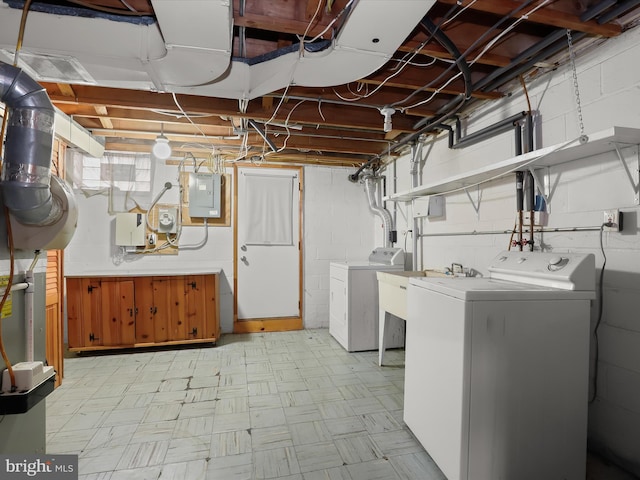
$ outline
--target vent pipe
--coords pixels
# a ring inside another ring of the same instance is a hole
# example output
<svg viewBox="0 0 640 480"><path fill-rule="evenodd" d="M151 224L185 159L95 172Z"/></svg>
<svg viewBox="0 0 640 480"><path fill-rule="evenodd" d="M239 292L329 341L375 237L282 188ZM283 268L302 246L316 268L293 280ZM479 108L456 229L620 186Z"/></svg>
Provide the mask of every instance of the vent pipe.
<svg viewBox="0 0 640 480"><path fill-rule="evenodd" d="M53 201L50 188L54 119L55 113L46 91L36 82L20 69L0 61L0 99L9 110L6 133L5 152L0 183L5 205L18 221L27 225L46 225L56 221L61 216L60 205Z"/></svg>
<svg viewBox="0 0 640 480"><path fill-rule="evenodd" d="M384 236L384 247L388 248L392 247L391 234L393 223L390 212L384 208L378 205L375 190L375 186L380 178L372 175L367 175L363 177L365 190L369 203L370 210L381 218L383 222Z"/></svg>

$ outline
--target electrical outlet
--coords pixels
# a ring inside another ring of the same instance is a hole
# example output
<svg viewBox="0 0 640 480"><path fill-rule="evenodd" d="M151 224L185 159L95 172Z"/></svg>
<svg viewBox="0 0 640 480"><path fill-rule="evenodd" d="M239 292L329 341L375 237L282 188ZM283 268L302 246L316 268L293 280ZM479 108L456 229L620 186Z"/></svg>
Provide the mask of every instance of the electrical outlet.
<svg viewBox="0 0 640 480"><path fill-rule="evenodd" d="M621 214L618 209L612 209L610 210L605 210L603 214L604 231L618 231L622 230L622 220Z"/></svg>

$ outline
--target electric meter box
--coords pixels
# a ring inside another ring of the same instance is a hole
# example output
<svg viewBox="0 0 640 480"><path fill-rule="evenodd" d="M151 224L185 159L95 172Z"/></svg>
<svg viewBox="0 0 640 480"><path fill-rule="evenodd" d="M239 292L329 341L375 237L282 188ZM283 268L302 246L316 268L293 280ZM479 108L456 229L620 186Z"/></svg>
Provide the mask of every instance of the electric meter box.
<svg viewBox="0 0 640 480"><path fill-rule="evenodd" d="M141 213L117 213L115 223L115 244L119 246L145 246L145 242L146 224L145 215Z"/></svg>
<svg viewBox="0 0 640 480"><path fill-rule="evenodd" d="M221 214L221 175L209 173L189 173L189 216L197 218L220 218Z"/></svg>
<svg viewBox="0 0 640 480"><path fill-rule="evenodd" d="M177 218L178 212L176 207L158 206L158 233L177 233Z"/></svg>

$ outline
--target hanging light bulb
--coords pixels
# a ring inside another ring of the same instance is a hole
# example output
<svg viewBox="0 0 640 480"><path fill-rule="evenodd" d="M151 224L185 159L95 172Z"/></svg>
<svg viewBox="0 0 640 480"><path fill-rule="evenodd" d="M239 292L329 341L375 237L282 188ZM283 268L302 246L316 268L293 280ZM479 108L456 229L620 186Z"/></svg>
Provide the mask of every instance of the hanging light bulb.
<svg viewBox="0 0 640 480"><path fill-rule="evenodd" d="M160 135L156 138L155 142L152 148L152 152L155 157L160 160L164 160L168 159L171 155L172 151L168 138L164 136L163 131L163 124L161 124L161 131Z"/></svg>

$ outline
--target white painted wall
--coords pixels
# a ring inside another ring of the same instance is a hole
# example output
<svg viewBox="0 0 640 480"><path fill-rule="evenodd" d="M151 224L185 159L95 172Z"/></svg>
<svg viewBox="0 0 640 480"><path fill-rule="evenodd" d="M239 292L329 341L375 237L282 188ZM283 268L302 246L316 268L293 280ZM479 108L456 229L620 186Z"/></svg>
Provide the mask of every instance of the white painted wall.
<svg viewBox="0 0 640 480"><path fill-rule="evenodd" d="M636 474L640 474L640 323L638 314L640 290L640 242L638 211L632 183L616 154L612 152L578 160L550 168L551 187L549 227L601 227L604 209L618 208L625 213L623 232L603 234L603 245L607 260L604 281L604 313L599 331L600 347L597 399L589 406L589 444ZM488 262L508 246L509 234L428 236L436 234L511 230L515 221L515 177L512 173L508 179L495 180L469 192L474 201L480 203L478 214L464 191L446 195L446 219L420 221L423 236L419 243L420 267L444 267L456 261L485 273ZM579 57L576 66L586 134L605 130L613 126L640 127L640 29L636 28ZM567 66L542 76L528 86L532 107L539 114L537 118L536 149L578 138L579 133L571 69ZM514 156L514 135L510 132L462 150L448 150L446 134L441 135L434 142L421 171L421 181L427 183L498 162ZM599 231L535 235L536 246L552 251L577 251L595 253L597 270L603 266ZM471 125L470 133L528 108L522 92L516 92L512 97L476 112L465 124ZM398 192L410 189L409 160L405 157L398 161ZM401 202L398 230L410 229L413 212L424 208ZM638 169L638 146L622 149L632 171ZM598 309L594 301L590 323L595 326ZM410 220L402 224L403 216Z"/></svg>
<svg viewBox="0 0 640 480"><path fill-rule="evenodd" d="M233 231L231 227L209 227L207 244L203 248L196 250L181 250L178 255L122 255L119 247L114 246L115 232L115 216L109 214L109 200L107 196L98 195L87 198L80 192L76 192L79 214L77 230L65 252L65 275L71 276L86 275L133 275L154 272L177 274L209 271L213 269L222 269L220 276L220 315L222 332L228 332L233 330ZM158 164L154 176L153 197L159 192L167 181L174 182L174 187L166 192L158 203L177 204L178 200L177 177L177 167ZM180 241L180 245L198 244L205 234L203 227L184 227ZM150 199L140 205L145 208L149 206Z"/></svg>
<svg viewBox="0 0 640 480"><path fill-rule="evenodd" d="M370 212L363 184L348 182L347 177L355 169L319 167L305 167L304 248L304 270L305 274L304 297L304 315L306 328L329 328L329 264L333 261L365 260L373 248L382 246L382 221Z"/></svg>
<svg viewBox="0 0 640 480"><path fill-rule="evenodd" d="M348 181L347 176L354 169L317 167L306 167L304 173L305 186L304 199L304 323L307 328L328 327L328 282L329 262L333 260L353 260L366 258L370 250L379 244L381 234L374 230L374 215L370 213L363 187ZM108 214L109 201L106 196L85 197L78 192L79 217L77 230L65 253L65 275L133 275L147 272L188 273L220 268L220 314L222 332L233 331L233 227L209 227L209 238L207 244L199 250L183 250L177 255L127 255L124 262L114 242L115 228L114 216ZM153 197L159 192L167 181L176 182L176 166L169 167L158 164L154 177ZM204 230L200 227L184 227L181 244L196 244L203 238ZM161 198L160 203L177 203L177 188L172 188ZM141 205L146 208L151 200Z"/></svg>

